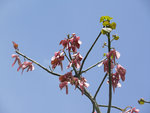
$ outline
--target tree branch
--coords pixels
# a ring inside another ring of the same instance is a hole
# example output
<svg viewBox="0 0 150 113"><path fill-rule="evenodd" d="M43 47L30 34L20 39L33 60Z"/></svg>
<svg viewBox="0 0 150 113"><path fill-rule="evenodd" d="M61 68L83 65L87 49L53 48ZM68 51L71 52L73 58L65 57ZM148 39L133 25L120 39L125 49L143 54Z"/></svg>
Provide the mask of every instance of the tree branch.
<svg viewBox="0 0 150 113"><path fill-rule="evenodd" d="M79 76L80 76L84 63L90 52L96 43L99 38L101 34L101 32L100 32L96 39L89 50L88 51L83 60L79 71Z"/></svg>
<svg viewBox="0 0 150 113"><path fill-rule="evenodd" d="M22 52L16 51L16 53L20 55L30 61L37 65L49 73L53 75L60 76L62 76L60 74L52 72L37 62L30 58L21 53ZM85 92L84 94L91 100L91 101L95 107L97 112L97 113L101 113L99 109L98 105L89 92L85 89L84 88ZM82 93L82 91L78 86L78 88Z"/></svg>
<svg viewBox="0 0 150 113"><path fill-rule="evenodd" d="M95 64L91 66L85 70L82 71L81 74L84 73L93 68L104 61L106 58L103 59Z"/></svg>
<svg viewBox="0 0 150 113"><path fill-rule="evenodd" d="M68 61L70 62L70 60L67 55L65 51L63 51Z"/></svg>
<svg viewBox="0 0 150 113"><path fill-rule="evenodd" d="M96 99L96 97L101 87L105 80L107 76L107 72L104 77L97 90L94 96L94 99Z"/></svg>
<svg viewBox="0 0 150 113"><path fill-rule="evenodd" d="M94 108L96 109L97 113L101 113L101 112L97 103L93 98L89 92L84 88L84 95L88 97L91 101L92 103ZM78 86L77 88L82 92L82 91Z"/></svg>
<svg viewBox="0 0 150 113"><path fill-rule="evenodd" d="M111 106L111 108L113 108L117 109L121 111L125 111L124 110L116 106ZM100 107L109 107L106 105L97 105Z"/></svg>
<svg viewBox="0 0 150 113"><path fill-rule="evenodd" d="M109 57L108 61L109 67L108 65L109 69L109 100L107 113L110 113L111 109L112 95L112 85L111 72L111 57ZM108 52L110 52L111 48L110 35L110 34L109 32L107 36L108 38Z"/></svg>
<svg viewBox="0 0 150 113"><path fill-rule="evenodd" d="M56 73L53 72L48 69L37 62L26 56L20 52L18 51L16 51L16 53L27 59L40 67L49 73L56 76L62 76L60 74Z"/></svg>
<svg viewBox="0 0 150 113"><path fill-rule="evenodd" d="M145 101L144 99L144 103L149 103L150 105L150 101Z"/></svg>

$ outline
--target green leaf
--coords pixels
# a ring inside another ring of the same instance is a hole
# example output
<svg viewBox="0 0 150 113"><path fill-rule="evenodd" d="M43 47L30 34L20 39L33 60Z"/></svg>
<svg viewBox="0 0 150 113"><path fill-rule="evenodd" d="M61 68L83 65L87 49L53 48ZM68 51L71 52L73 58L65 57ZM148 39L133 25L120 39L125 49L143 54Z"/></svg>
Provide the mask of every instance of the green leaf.
<svg viewBox="0 0 150 113"><path fill-rule="evenodd" d="M119 36L117 36L113 39L118 40L119 38Z"/></svg>
<svg viewBox="0 0 150 113"><path fill-rule="evenodd" d="M118 40L120 37L116 35L112 35L113 38L114 36L114 40Z"/></svg>
<svg viewBox="0 0 150 113"><path fill-rule="evenodd" d="M100 19L100 23L104 21L104 17L103 15Z"/></svg>
<svg viewBox="0 0 150 113"><path fill-rule="evenodd" d="M100 19L100 23L104 21L109 21L113 19L112 17L106 16L102 16Z"/></svg>
<svg viewBox="0 0 150 113"><path fill-rule="evenodd" d="M112 20L113 18L108 16L104 16L104 19L108 21Z"/></svg>
<svg viewBox="0 0 150 113"><path fill-rule="evenodd" d="M104 21L103 24L103 26L110 26L110 22L108 21Z"/></svg>
<svg viewBox="0 0 150 113"><path fill-rule="evenodd" d="M110 25L110 26L112 29L116 29L116 23L114 22L113 21Z"/></svg>

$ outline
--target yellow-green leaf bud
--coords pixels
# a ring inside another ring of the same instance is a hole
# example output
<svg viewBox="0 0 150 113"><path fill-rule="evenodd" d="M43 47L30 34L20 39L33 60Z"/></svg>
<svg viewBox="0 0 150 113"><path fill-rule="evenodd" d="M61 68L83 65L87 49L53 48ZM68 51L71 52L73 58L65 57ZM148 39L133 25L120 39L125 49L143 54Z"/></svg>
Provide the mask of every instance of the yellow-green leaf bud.
<svg viewBox="0 0 150 113"><path fill-rule="evenodd" d="M106 53L104 53L103 56L106 56Z"/></svg>
<svg viewBox="0 0 150 113"><path fill-rule="evenodd" d="M113 21L110 25L110 26L112 29L116 29L116 23L114 22Z"/></svg>
<svg viewBox="0 0 150 113"><path fill-rule="evenodd" d="M114 40L118 40L119 38L120 37L116 35L112 35L113 38L114 36Z"/></svg>
<svg viewBox="0 0 150 113"><path fill-rule="evenodd" d="M139 101L138 99L138 103L141 105L142 105L146 102L145 101L142 97Z"/></svg>
<svg viewBox="0 0 150 113"><path fill-rule="evenodd" d="M103 24L103 26L110 26L110 22L108 21L104 21Z"/></svg>

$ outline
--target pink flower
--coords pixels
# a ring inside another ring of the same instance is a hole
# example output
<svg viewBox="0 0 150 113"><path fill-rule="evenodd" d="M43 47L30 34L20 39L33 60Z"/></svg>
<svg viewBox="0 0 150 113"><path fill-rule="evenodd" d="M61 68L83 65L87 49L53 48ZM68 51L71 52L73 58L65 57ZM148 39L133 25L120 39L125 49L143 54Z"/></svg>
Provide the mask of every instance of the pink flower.
<svg viewBox="0 0 150 113"><path fill-rule="evenodd" d="M59 84L60 89L64 88L65 86L66 90L66 94L68 94L68 82L66 81L62 82Z"/></svg>
<svg viewBox="0 0 150 113"><path fill-rule="evenodd" d="M73 77L72 72L69 72L59 77L59 81L61 82L59 85L60 89L64 88L65 86L66 90L66 94L68 94L68 83L70 83L73 79Z"/></svg>
<svg viewBox="0 0 150 113"><path fill-rule="evenodd" d="M126 70L119 64L117 64L116 73L113 73L112 76L112 85L114 93L115 91L116 86L117 87L121 87L121 85L119 81L121 77L122 81L126 80L125 79ZM108 82L109 84L109 81Z"/></svg>
<svg viewBox="0 0 150 113"><path fill-rule="evenodd" d="M119 78L119 73L115 72L117 73L112 74L112 85L114 93L115 91L116 86L117 87L121 87L121 84L119 83L120 77Z"/></svg>
<svg viewBox="0 0 150 113"><path fill-rule="evenodd" d="M27 73L29 71L33 71L34 70L34 66L33 66L32 62L25 61L24 63L23 61L23 65L22 63L17 70L17 71L21 70L19 69L22 68L22 74L24 70L25 69L27 68Z"/></svg>
<svg viewBox="0 0 150 113"><path fill-rule="evenodd" d="M67 49L69 45L69 40L65 39L63 40L61 40L60 45L62 44L65 50L66 47Z"/></svg>
<svg viewBox="0 0 150 113"><path fill-rule="evenodd" d="M105 71L109 72L109 64L108 59L107 59L103 61L104 67L104 72L107 72ZM114 65L111 59L111 69L115 68L114 67Z"/></svg>
<svg viewBox="0 0 150 113"><path fill-rule="evenodd" d="M13 61L12 68L17 61L18 61L18 65L20 66L21 65L21 61L18 55L14 54L12 54L12 58L15 58L14 63Z"/></svg>
<svg viewBox="0 0 150 113"><path fill-rule="evenodd" d="M78 87L79 83L79 79L77 77L73 77L72 81L71 82L72 85L75 85L75 89Z"/></svg>
<svg viewBox="0 0 150 113"><path fill-rule="evenodd" d="M15 58L15 60L13 64L12 63L12 68L17 61L18 61L18 64L19 66L17 70L18 72L21 68L22 70L22 74L24 70L25 69L27 68L27 72L30 71L34 70L34 65L33 67L32 62L26 62L28 61L23 62L23 63L22 65L18 55L13 54L12 57L13 58Z"/></svg>
<svg viewBox="0 0 150 113"><path fill-rule="evenodd" d="M75 90L79 85L81 90L82 92L82 96L84 93L84 89L85 87L89 87L89 84L85 82L88 81L83 77L82 76L80 81L76 76L75 78L72 74L72 72L69 72L59 77L60 84L59 85L60 89L64 88L65 86L66 90L66 94L68 94L68 86L69 82L71 85L75 85Z"/></svg>
<svg viewBox="0 0 150 113"><path fill-rule="evenodd" d="M70 38L69 41L71 45L70 44L68 48L70 52L71 48L73 52L77 52L77 47L79 49L82 42L80 41L80 37L78 35L77 37L75 33L73 33L72 36L71 40Z"/></svg>
<svg viewBox="0 0 150 113"><path fill-rule="evenodd" d="M81 43L80 38L78 35L77 37L75 33L73 33L70 39L65 39L60 41L60 45L63 45L64 49L67 48L70 52L71 48L73 52L77 52L77 47L79 49L82 42Z"/></svg>
<svg viewBox="0 0 150 113"><path fill-rule="evenodd" d="M135 107L131 109L131 113L135 113L133 112L138 113L139 113L140 110L135 108Z"/></svg>
<svg viewBox="0 0 150 113"><path fill-rule="evenodd" d="M71 61L67 67L68 68L70 68L73 64L77 69L80 68L80 61L81 61L83 57L78 53L76 54L74 54L73 57L74 57Z"/></svg>
<svg viewBox="0 0 150 113"><path fill-rule="evenodd" d="M69 72L59 77L60 82L68 81L69 83L71 81L73 77L72 72Z"/></svg>
<svg viewBox="0 0 150 113"><path fill-rule="evenodd" d="M114 49L112 50L108 53L106 54L108 55L106 55L109 60L109 56L111 58L112 56L112 61L113 59L115 64L115 58L119 59L120 57L120 53Z"/></svg>
<svg viewBox="0 0 150 113"><path fill-rule="evenodd" d="M115 91L116 86L117 87L121 87L121 85L119 81L121 77L122 81L126 80L125 79L126 69L124 68L119 64L117 64L116 73L113 73L111 74L112 80L112 85L114 93ZM113 69L116 64L115 61L115 59L119 59L120 55L120 53L114 49L112 50L108 53L107 52L106 58L107 56L107 59L103 61L104 67L104 72L107 72L108 74L109 70L109 62L108 62L110 58L111 62L111 69ZM112 70L110 71L112 72ZM109 81L108 82L109 84Z"/></svg>
<svg viewBox="0 0 150 113"><path fill-rule="evenodd" d="M121 113L139 113L140 110L135 108L135 107L131 109L124 112Z"/></svg>
<svg viewBox="0 0 150 113"><path fill-rule="evenodd" d="M125 79L126 69L119 64L117 64L117 69L116 67L117 74L118 72L121 77L122 81L126 80Z"/></svg>
<svg viewBox="0 0 150 113"><path fill-rule="evenodd" d="M63 70L63 67L62 62L64 59L63 53L64 52L60 53L60 50L59 52L55 52L55 56L52 57L51 60L52 69L55 69L56 66L59 65L61 66L61 70Z"/></svg>
<svg viewBox="0 0 150 113"><path fill-rule="evenodd" d="M84 93L84 88L87 87L85 88L89 87L89 84L87 82L86 84L87 80L83 77L82 76L80 81L79 79L79 84L80 88L82 91L82 96Z"/></svg>

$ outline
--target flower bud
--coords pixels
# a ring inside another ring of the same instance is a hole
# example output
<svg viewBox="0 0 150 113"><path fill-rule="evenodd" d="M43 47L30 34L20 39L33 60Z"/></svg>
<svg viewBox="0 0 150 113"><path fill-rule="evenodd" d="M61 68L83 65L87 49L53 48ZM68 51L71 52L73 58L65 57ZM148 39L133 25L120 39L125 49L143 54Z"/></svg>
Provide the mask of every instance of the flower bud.
<svg viewBox="0 0 150 113"><path fill-rule="evenodd" d="M142 99L138 100L138 103L141 105L143 105L145 102L144 98L140 98Z"/></svg>
<svg viewBox="0 0 150 113"><path fill-rule="evenodd" d="M114 36L114 40L118 40L119 38L120 37L116 35L112 35L113 38Z"/></svg>

